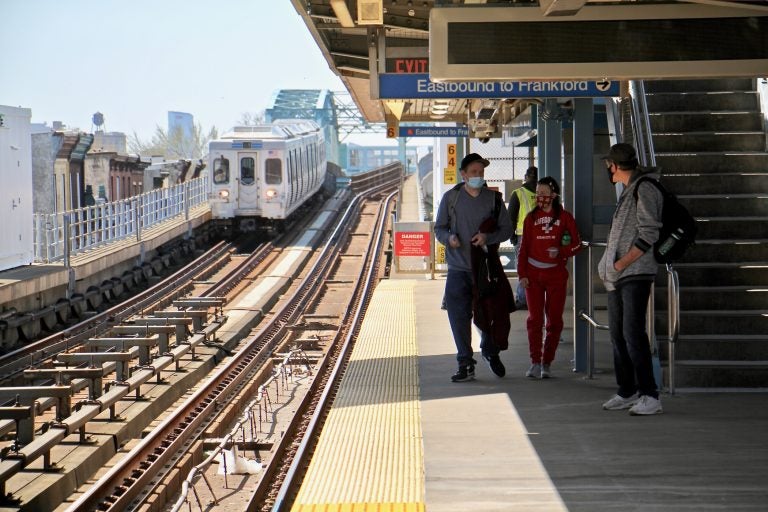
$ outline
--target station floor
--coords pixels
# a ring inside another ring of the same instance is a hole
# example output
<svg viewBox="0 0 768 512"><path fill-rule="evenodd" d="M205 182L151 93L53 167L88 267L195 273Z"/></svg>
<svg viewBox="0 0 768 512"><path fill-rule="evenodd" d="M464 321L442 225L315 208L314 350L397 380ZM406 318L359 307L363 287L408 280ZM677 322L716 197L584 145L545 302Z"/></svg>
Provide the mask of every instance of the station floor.
<svg viewBox="0 0 768 512"><path fill-rule="evenodd" d="M501 354L508 374L499 379L484 364L477 365L475 382L453 383L449 380L456 367L455 350L445 312L439 309L445 280L407 279L380 282L364 322L380 333L357 356L367 374L349 385L358 399L342 403L348 428L320 435L331 437L331 452L345 454L341 460L326 457L322 480L344 488L335 490L332 499L321 495L312 500L317 507L295 506L293 510L347 510L340 503L357 504L356 511L407 510L435 512L570 511L768 511L768 395L759 393L702 393L662 395L664 414L648 417L632 417L625 411L603 411L600 404L616 392L607 346L598 350L596 376L589 380L571 370L571 332L566 330L553 367L553 379L529 379L523 375L529 365L524 310L513 313L509 349ZM405 377L391 370L393 358L401 368L403 358L416 361L415 371ZM360 395L360 382L374 383L395 377L395 382ZM391 346L401 346L402 337L416 337L413 346L393 355ZM390 327L412 318L413 326ZM315 457L324 458L319 447Z"/></svg>
<svg viewBox="0 0 768 512"><path fill-rule="evenodd" d="M529 365L525 310L513 313L509 349L500 355L508 373L500 379L478 357L475 382L453 383L449 380L456 368L455 348L445 312L440 307L445 282L442 276L404 274L379 282L351 359L355 372L342 383L336 404L319 439L319 446L293 511L413 511L444 512L570 511L766 511L768 502L768 393L714 393L662 394L663 415L636 418L623 411L604 411L600 405L616 392L608 340L597 344L595 378L572 372L572 327L566 306L566 328L548 381L523 376ZM406 202L414 197L410 190L403 195Z"/></svg>

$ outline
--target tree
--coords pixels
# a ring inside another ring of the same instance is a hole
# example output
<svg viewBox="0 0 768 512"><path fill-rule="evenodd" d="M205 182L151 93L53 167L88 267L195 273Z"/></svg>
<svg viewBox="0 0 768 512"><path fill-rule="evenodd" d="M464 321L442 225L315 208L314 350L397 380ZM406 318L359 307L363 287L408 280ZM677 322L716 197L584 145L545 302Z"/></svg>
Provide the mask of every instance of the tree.
<svg viewBox="0 0 768 512"><path fill-rule="evenodd" d="M244 126L254 126L258 125L265 124L265 111L261 110L263 111L257 112L244 112L242 113L239 121L239 125Z"/></svg>
<svg viewBox="0 0 768 512"><path fill-rule="evenodd" d="M128 141L129 151L140 155L151 156L163 156L166 160L187 159L204 159L208 153L208 142L218 138L218 131L215 126L205 135L200 124L194 124L191 135L186 135L179 126L170 133L158 125L150 142L141 140L135 131Z"/></svg>

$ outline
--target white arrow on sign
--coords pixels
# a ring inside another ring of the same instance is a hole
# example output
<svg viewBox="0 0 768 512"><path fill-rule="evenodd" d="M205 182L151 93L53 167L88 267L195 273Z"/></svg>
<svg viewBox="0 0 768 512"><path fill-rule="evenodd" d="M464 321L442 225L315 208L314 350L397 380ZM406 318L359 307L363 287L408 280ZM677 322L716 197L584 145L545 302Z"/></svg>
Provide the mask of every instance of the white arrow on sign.
<svg viewBox="0 0 768 512"><path fill-rule="evenodd" d="M601 81L595 82L597 90L602 91L606 91L610 88L611 84L611 81L605 80Z"/></svg>
<svg viewBox="0 0 768 512"><path fill-rule="evenodd" d="M507 256L500 256L500 261L502 265L502 266L506 266L512 261Z"/></svg>

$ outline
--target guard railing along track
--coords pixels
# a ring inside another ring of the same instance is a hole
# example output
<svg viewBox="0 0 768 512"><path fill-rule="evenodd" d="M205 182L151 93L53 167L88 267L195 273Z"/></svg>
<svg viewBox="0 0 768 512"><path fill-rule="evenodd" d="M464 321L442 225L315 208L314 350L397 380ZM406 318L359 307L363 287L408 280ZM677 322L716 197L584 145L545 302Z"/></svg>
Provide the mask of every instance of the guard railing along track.
<svg viewBox="0 0 768 512"><path fill-rule="evenodd" d="M75 503L68 510L133 510L158 482L157 477L167 470L166 466L179 457L215 414L242 386L250 375L269 358L279 336L297 317L300 306L320 285L332 259L323 252L317 259L313 268L306 272L307 279L284 303L268 324L253 336L242 349L200 388L148 435L124 458L105 475ZM334 241L349 224L353 217L349 209L336 229L324 251L338 250Z"/></svg>

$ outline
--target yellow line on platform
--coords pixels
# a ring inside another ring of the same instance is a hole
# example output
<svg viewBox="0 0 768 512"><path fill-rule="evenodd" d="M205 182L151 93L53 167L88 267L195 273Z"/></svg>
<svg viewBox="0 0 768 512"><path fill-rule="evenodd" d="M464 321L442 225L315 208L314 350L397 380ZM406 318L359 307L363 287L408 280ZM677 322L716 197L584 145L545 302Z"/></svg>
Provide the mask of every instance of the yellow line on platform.
<svg viewBox="0 0 768 512"><path fill-rule="evenodd" d="M420 512L424 510L424 475L423 448L420 417L418 367L414 290L417 282L412 280L381 281L375 291L335 401L326 421L311 463L292 510L296 512L348 512Z"/></svg>

